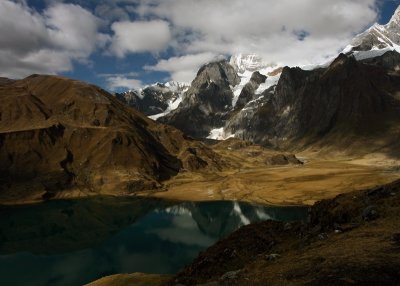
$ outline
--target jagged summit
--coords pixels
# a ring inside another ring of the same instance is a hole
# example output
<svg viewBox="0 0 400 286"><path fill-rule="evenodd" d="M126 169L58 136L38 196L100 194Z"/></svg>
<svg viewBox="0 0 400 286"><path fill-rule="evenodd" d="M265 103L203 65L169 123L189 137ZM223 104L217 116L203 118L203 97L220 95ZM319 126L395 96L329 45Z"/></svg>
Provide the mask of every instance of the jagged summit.
<svg viewBox="0 0 400 286"><path fill-rule="evenodd" d="M350 44L344 49L343 53L352 53L356 54L360 52L364 52L362 57L365 58L374 56L376 52L371 55L364 53L367 51L379 51L396 50L400 53L400 6L399 6L390 20L386 25L381 25L377 23L364 32L356 36Z"/></svg>
<svg viewBox="0 0 400 286"><path fill-rule="evenodd" d="M158 118L177 108L182 99L182 94L188 89L190 85L189 83L171 81L166 83L160 83L158 82L154 84L146 86L139 90L132 90L122 93L116 93L115 96L124 103L135 108L146 115Z"/></svg>
<svg viewBox="0 0 400 286"><path fill-rule="evenodd" d="M235 70L226 60L209 63L201 67L192 83L190 88L183 94L182 101L177 108L164 117L160 117L158 121L172 125L182 130L186 133L194 137L206 137L214 127L222 127L226 116L229 112L232 105L232 101L234 97L231 87L237 86L240 82L240 78L237 74Z"/></svg>
<svg viewBox="0 0 400 286"><path fill-rule="evenodd" d="M400 25L400 4L395 11L391 19L388 24L389 26L394 25Z"/></svg>

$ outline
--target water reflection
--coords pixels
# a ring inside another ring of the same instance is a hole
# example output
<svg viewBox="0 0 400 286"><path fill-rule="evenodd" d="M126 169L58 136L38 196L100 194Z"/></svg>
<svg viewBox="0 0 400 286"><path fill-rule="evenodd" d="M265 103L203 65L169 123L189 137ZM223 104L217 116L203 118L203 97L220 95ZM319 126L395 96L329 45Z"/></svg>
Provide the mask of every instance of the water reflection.
<svg viewBox="0 0 400 286"><path fill-rule="evenodd" d="M198 253L241 226L259 220L272 219L286 221L305 219L306 212L304 208L263 207L233 202L182 203L175 205L158 200L136 199L87 199L78 201L52 202L35 206L0 209L0 285L80 285L108 274L136 272L167 273L175 273L195 258Z"/></svg>

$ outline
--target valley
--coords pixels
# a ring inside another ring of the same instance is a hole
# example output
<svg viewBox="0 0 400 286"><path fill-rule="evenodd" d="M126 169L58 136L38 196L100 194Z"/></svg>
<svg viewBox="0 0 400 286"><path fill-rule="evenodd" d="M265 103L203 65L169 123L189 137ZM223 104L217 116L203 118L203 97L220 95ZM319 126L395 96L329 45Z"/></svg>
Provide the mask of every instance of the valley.
<svg viewBox="0 0 400 286"><path fill-rule="evenodd" d="M189 201L238 200L257 204L276 205L312 205L316 202L325 199L332 198L339 194L373 187L385 184L400 178L399 161L382 156L353 159L339 154L333 157L304 152L295 155L300 160L293 163L285 160L285 156L291 155L274 151L256 145L244 146L243 142L229 139L216 145L213 150L223 158L229 158L231 168L225 170L212 172L184 172L164 182L162 190L151 193L144 193L140 195L160 198Z"/></svg>

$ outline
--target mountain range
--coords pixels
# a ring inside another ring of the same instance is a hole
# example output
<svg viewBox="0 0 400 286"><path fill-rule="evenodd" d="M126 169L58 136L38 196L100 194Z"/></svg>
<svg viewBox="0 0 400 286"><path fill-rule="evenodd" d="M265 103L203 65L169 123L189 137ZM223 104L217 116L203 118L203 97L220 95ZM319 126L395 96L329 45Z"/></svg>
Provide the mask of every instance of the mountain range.
<svg viewBox="0 0 400 286"><path fill-rule="evenodd" d="M160 122L174 126L194 138L226 139L233 137L276 148L296 150L302 150L316 146L336 149L352 153L366 153L380 149L388 152L398 147L397 138L400 104L400 75L400 8L398 8L388 24L384 25L375 24L364 32L356 36L336 59L313 67L280 67L265 61L258 55L240 54L232 56L229 61L224 60L208 63L201 68L188 88L180 90L179 100L171 101L172 90L168 88L163 90L164 106L158 115L152 117ZM134 107L145 111L156 105L152 103L143 108L140 103L131 102ZM144 99L152 97L147 94Z"/></svg>

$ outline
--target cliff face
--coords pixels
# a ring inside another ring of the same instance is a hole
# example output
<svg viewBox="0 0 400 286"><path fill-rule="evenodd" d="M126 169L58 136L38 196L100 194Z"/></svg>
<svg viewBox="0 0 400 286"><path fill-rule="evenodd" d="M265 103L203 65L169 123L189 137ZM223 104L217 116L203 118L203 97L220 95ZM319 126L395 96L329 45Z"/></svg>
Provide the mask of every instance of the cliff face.
<svg viewBox="0 0 400 286"><path fill-rule="evenodd" d="M187 92L183 95L183 99L178 108L167 115L159 119L160 122L172 125L180 129L187 134L196 137L206 137L213 128L217 126L223 126L229 111L232 105L233 94L231 88L239 83L239 78L234 69L231 65L225 61L220 61L207 64L200 69Z"/></svg>
<svg viewBox="0 0 400 286"><path fill-rule="evenodd" d="M334 135L336 139L329 143L340 145L347 136L357 138L389 136L389 133L385 133L392 123L400 120L398 111L400 107L400 102L397 95L400 90L400 76L397 70L398 62L398 54L394 51L379 57L361 62L357 62L353 57L348 57L342 54L326 68L309 71L305 71L299 68L284 68L281 76L276 87L265 91L256 104L252 102L240 111L232 116L225 127L226 132L234 134L238 137L263 144L284 147L296 147L309 144L327 143Z"/></svg>
<svg viewBox="0 0 400 286"><path fill-rule="evenodd" d="M298 67L293 68L285 67L280 70L278 75L265 75L259 72L247 73L248 78L239 77L234 67L224 61L207 64L199 70L198 74L188 90L184 95L179 107L158 121L173 125L190 136L203 138L213 134L211 138L225 138L232 136L267 146L289 149L302 149L311 146L331 146L351 153L355 150L366 153L395 144L393 134L400 119L399 111L400 107L399 95L400 89L400 54L395 51L388 51L382 55L357 61L355 57L341 54L329 65L311 70L304 70ZM360 149L357 144L364 145Z"/></svg>

